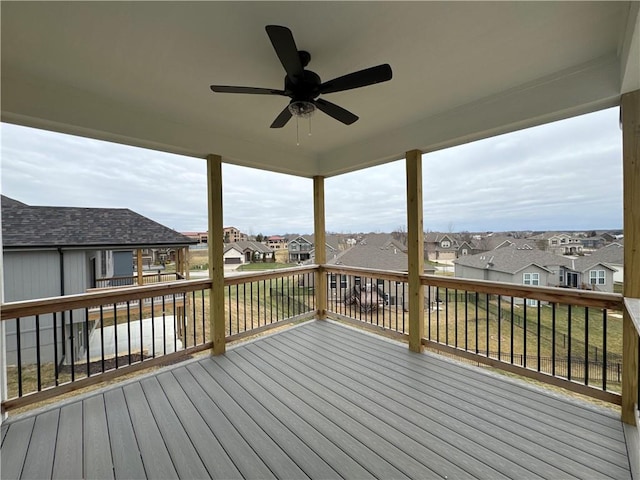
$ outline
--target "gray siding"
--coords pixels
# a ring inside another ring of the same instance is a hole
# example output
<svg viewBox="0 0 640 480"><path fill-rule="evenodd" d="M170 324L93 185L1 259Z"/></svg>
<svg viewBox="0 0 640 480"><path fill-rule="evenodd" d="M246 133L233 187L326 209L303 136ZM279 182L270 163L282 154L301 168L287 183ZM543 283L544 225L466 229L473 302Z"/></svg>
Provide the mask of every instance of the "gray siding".
<svg viewBox="0 0 640 480"><path fill-rule="evenodd" d="M83 251L63 251L64 271L64 290L61 289L60 254L56 249L50 251L5 251L3 255L5 271L3 280L5 295L5 301L9 302L58 296L64 294L84 293L88 286L88 253ZM21 362L26 365L36 363L39 345L41 363L53 362L55 354L54 338L54 319L52 314L40 315L37 320L34 316L19 319ZM8 320L5 325L7 363L14 366L17 362L17 320ZM56 321L58 344L58 361L62 358L63 349L61 343L63 337L62 328L63 316L58 313ZM83 325L85 320L85 310L74 310L73 315L73 323ZM77 329L82 327L73 327L76 334L75 346L76 354L83 351L82 339L83 335L77 335ZM64 316L68 335L70 318L68 313ZM36 330L36 322L39 322L39 336Z"/></svg>

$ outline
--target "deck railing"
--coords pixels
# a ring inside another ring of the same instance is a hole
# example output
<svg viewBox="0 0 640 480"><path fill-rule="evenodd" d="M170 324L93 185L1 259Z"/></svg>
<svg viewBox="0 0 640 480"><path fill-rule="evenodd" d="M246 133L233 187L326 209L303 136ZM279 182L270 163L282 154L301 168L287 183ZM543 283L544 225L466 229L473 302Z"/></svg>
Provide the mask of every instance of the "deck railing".
<svg viewBox="0 0 640 480"><path fill-rule="evenodd" d="M7 361L6 371L8 399L2 402L3 409L9 409L35 402L151 366L176 360L212 347L209 318L209 296L211 285L210 280L194 280L124 288L100 290L83 294L37 300L7 303L2 306L1 316L6 339ZM313 288L314 268L305 268L239 275L225 279L226 340L230 341L315 315L315 297Z"/></svg>
<svg viewBox="0 0 640 480"><path fill-rule="evenodd" d="M622 367L622 320L623 298L618 294L508 284L429 275L422 275L421 280L425 290L425 325L423 342L427 347L553 384L616 404L621 403ZM375 329L383 329L395 335L406 336L408 332L407 275L356 268L324 266L328 279L328 313L332 317L360 323Z"/></svg>
<svg viewBox="0 0 640 480"><path fill-rule="evenodd" d="M34 402L153 365L176 360L211 347L209 300L211 283L208 279L95 291L86 294L3 304L1 315L6 340L8 397L1 405L7 409ZM428 347L566 388L614 403L620 403L623 299L620 295L586 291L517 285L424 275L420 277L425 293L424 344ZM402 273L336 266L310 266L256 273L245 273L224 279L225 325L227 342L317 315L315 284L317 272L327 276L327 316L406 338L409 330L408 293L408 275Z"/></svg>

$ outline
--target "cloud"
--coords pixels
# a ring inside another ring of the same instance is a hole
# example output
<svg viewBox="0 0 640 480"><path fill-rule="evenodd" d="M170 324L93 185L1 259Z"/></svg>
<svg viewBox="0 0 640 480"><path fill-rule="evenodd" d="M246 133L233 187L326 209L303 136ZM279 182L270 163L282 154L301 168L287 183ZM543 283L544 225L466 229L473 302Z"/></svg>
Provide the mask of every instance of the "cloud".
<svg viewBox="0 0 640 480"><path fill-rule="evenodd" d="M618 109L615 108L423 155L424 229L446 231L450 229L475 231L620 228L622 224L622 196L621 133L618 127ZM206 162L202 160L7 124L2 124L2 193L29 204L44 205L128 208L179 231L207 230ZM313 183L309 179L223 164L224 223L253 234L305 233L313 231ZM328 230L337 232L390 231L406 225L405 164L400 161L325 179L326 225Z"/></svg>

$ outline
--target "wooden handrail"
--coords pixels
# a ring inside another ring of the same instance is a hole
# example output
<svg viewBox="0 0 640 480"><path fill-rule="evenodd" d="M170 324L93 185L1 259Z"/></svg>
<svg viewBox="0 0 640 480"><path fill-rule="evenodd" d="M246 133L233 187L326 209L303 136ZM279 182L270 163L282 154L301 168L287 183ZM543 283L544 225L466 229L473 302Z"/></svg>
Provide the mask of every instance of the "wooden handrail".
<svg viewBox="0 0 640 480"><path fill-rule="evenodd" d="M628 313L636 330L636 332L640 337L640 299L632 298L624 298L624 304L626 309Z"/></svg>
<svg viewBox="0 0 640 480"><path fill-rule="evenodd" d="M568 288L532 286L490 281L465 279L454 277L448 277L429 275L422 275L421 280L423 285L470 291L481 293L501 295L510 297L523 298L588 307L622 310L623 306L623 296L618 294Z"/></svg>
<svg viewBox="0 0 640 480"><path fill-rule="evenodd" d="M32 300L3 303L1 307L0 320L4 321L15 318L61 311L93 307L101 305L137 300L151 297L162 296L201 290L210 288L211 283L208 279L200 280L179 281L141 286L127 287L118 289L95 291L87 293Z"/></svg>
<svg viewBox="0 0 640 480"><path fill-rule="evenodd" d="M60 311L94 307L100 305L116 303L201 290L211 289L211 281L207 278L197 280L184 280L139 286L123 287L115 289L104 289L87 292L87 293L5 303L1 305L0 320L3 321L11 319ZM307 273L316 271L318 267L313 266L278 269L260 272L250 272L225 278L225 285L233 285L277 278L293 274Z"/></svg>

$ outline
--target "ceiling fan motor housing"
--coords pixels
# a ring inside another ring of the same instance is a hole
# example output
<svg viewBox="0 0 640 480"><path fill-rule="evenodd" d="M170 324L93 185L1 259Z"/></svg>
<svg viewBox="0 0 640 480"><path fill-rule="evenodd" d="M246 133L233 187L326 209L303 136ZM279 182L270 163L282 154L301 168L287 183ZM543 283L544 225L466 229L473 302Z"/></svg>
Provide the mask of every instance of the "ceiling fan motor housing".
<svg viewBox="0 0 640 480"><path fill-rule="evenodd" d="M308 70L303 70L303 77L292 80L289 76L285 76L285 91L292 99L292 101L309 101L313 100L320 95L321 78L316 73Z"/></svg>

